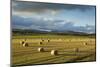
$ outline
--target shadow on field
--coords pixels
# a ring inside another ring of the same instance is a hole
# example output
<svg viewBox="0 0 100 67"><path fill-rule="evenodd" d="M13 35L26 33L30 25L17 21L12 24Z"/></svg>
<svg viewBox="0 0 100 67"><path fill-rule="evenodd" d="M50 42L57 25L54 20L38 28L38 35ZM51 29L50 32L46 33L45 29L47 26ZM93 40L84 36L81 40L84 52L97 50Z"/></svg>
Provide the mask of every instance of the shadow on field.
<svg viewBox="0 0 100 67"><path fill-rule="evenodd" d="M22 56L32 54L33 55L39 53L41 53L36 50L32 50L30 51L24 51L12 53L14 54L11 56L16 56L14 57L18 56ZM46 50L42 53L47 52L51 52L48 50Z"/></svg>
<svg viewBox="0 0 100 67"><path fill-rule="evenodd" d="M28 66L28 65L34 65L41 62L44 62L44 61L52 60L52 59L57 59L57 58L63 57L64 55L58 55L58 56L47 56L47 57L42 57L37 59L37 58L36 59L27 60L27 61L32 61L26 64L18 64L18 65L16 64L17 66ZM25 61L22 62L25 63ZM42 58L44 58L43 60ZM33 60L35 60L34 62ZM21 63L20 61L19 63ZM38 60L39 59L39 60ZM41 60L42 59L42 60Z"/></svg>
<svg viewBox="0 0 100 67"><path fill-rule="evenodd" d="M32 46L31 45L27 47L33 47L33 48L38 47L45 47L43 48L48 47L46 48L57 47L55 46L49 45L51 46L47 45L43 45L33 46Z"/></svg>
<svg viewBox="0 0 100 67"><path fill-rule="evenodd" d="M29 62L29 63L25 64L26 61L21 61L22 64L19 64L18 65L17 64L14 66L13 67L16 67L16 66L40 65L41 64L40 62L49 61L51 60L52 61L52 59L54 59L53 61L55 61L55 59L60 58L60 57L65 57L65 55L68 55L68 56L73 56L74 54L60 54L54 57L53 56L41 57L41 58L38 58L39 60L37 60L37 58L36 59L27 60L27 61L31 61L31 62ZM79 57L67 60L67 62L63 62L63 63L81 62L77 60L81 60L87 58L88 57L96 55L94 53L93 54L90 54L85 56L79 56ZM36 60L36 61L33 61L33 60ZM55 64L55 63L52 63L52 64ZM41 59L44 58L44 59ZM48 63L51 64L51 63ZM22 62L24 62L22 63ZM94 60L95 61L95 60ZM20 62L19 62L20 63ZM23 64L24 63L24 64ZM40 63L40 64L39 63Z"/></svg>
<svg viewBox="0 0 100 67"><path fill-rule="evenodd" d="M68 63L79 62L81 62L77 60L82 60L89 57L94 56L94 58L96 56L95 53L93 53L82 57L78 57L73 59L69 59L71 60L66 62ZM94 61L96 60L92 60L90 61ZM95 59L96 59L97 58L95 58Z"/></svg>

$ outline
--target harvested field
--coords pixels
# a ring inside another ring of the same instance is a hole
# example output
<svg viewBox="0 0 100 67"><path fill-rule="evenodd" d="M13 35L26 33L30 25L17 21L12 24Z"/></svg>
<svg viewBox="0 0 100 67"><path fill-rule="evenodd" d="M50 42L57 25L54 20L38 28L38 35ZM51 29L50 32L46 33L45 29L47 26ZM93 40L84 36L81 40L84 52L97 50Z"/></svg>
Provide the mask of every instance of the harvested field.
<svg viewBox="0 0 100 67"><path fill-rule="evenodd" d="M83 36L85 37L81 36L60 36L60 37L55 35L54 37L54 35L52 36L53 35L47 36L43 35L41 36L36 36L38 37L34 36L13 36L12 41L12 64L15 65L28 65L43 64L59 63L66 63L75 62L90 61L95 61L96 59L95 60L96 54L95 56L96 52L95 50L96 45L95 41L95 37L92 37L92 38L85 36L87 37ZM19 43L25 38L27 38L26 41L28 44L28 46L27 47L23 47L23 45ZM52 55L51 54L51 50L57 50L58 54L54 56ZM36 50L40 47L41 47L45 49L45 51L41 52L40 52ZM39 42L42 42L42 44L39 44ZM83 44L86 43L86 45ZM43 39L44 41L41 40ZM49 38L49 43L48 41Z"/></svg>

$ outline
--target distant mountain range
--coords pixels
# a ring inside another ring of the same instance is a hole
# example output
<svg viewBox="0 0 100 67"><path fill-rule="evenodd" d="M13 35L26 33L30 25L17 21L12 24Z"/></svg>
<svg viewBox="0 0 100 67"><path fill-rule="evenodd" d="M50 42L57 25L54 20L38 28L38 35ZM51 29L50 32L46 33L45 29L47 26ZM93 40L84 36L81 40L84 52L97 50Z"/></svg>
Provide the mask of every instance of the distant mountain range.
<svg viewBox="0 0 100 67"><path fill-rule="evenodd" d="M66 35L66 34L79 35L84 35L91 34L95 35L95 33L86 33L82 32L70 31L63 31L65 30L61 31L58 30L46 31L41 30L43 31L39 30L29 29L12 29L12 32L15 33L23 33L21 34L25 33L23 34L27 33L31 33L32 35L32 33L37 34L49 34L47 33L52 34L61 34Z"/></svg>

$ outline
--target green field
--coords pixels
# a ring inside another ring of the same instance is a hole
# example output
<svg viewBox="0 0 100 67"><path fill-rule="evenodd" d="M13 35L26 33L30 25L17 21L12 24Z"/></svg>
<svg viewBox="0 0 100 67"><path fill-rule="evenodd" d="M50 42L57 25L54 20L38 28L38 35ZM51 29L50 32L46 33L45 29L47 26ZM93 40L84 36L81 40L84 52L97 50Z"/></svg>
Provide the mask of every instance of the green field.
<svg viewBox="0 0 100 67"><path fill-rule="evenodd" d="M19 35L13 35L12 38L12 65L18 66L23 65L30 65L43 64L47 64L62 63L78 62L89 61L95 61L96 59L96 51L95 47L96 49L95 37L93 36L83 36L67 35L49 35L51 34L46 35L42 34L43 35L23 35L25 36ZM23 45L19 43L24 40L25 39L26 39L26 43L27 42L29 46L27 47L23 47ZM55 56L51 55L51 50L56 50L58 51L58 55ZM40 47L43 47L44 48L44 52L38 52L38 48ZM77 47L78 51L75 50ZM42 42L42 44L38 44L41 42ZM47 41L50 40L50 42ZM42 41L43 40L45 41Z"/></svg>

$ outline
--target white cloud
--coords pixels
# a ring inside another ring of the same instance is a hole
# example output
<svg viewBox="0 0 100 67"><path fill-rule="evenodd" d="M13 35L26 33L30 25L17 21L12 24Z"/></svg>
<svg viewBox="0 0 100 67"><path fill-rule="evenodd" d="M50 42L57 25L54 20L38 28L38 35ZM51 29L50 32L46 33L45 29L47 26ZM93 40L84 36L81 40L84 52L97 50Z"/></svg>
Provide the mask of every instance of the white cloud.
<svg viewBox="0 0 100 67"><path fill-rule="evenodd" d="M43 20L46 21L53 21L54 19L50 17L43 17Z"/></svg>

